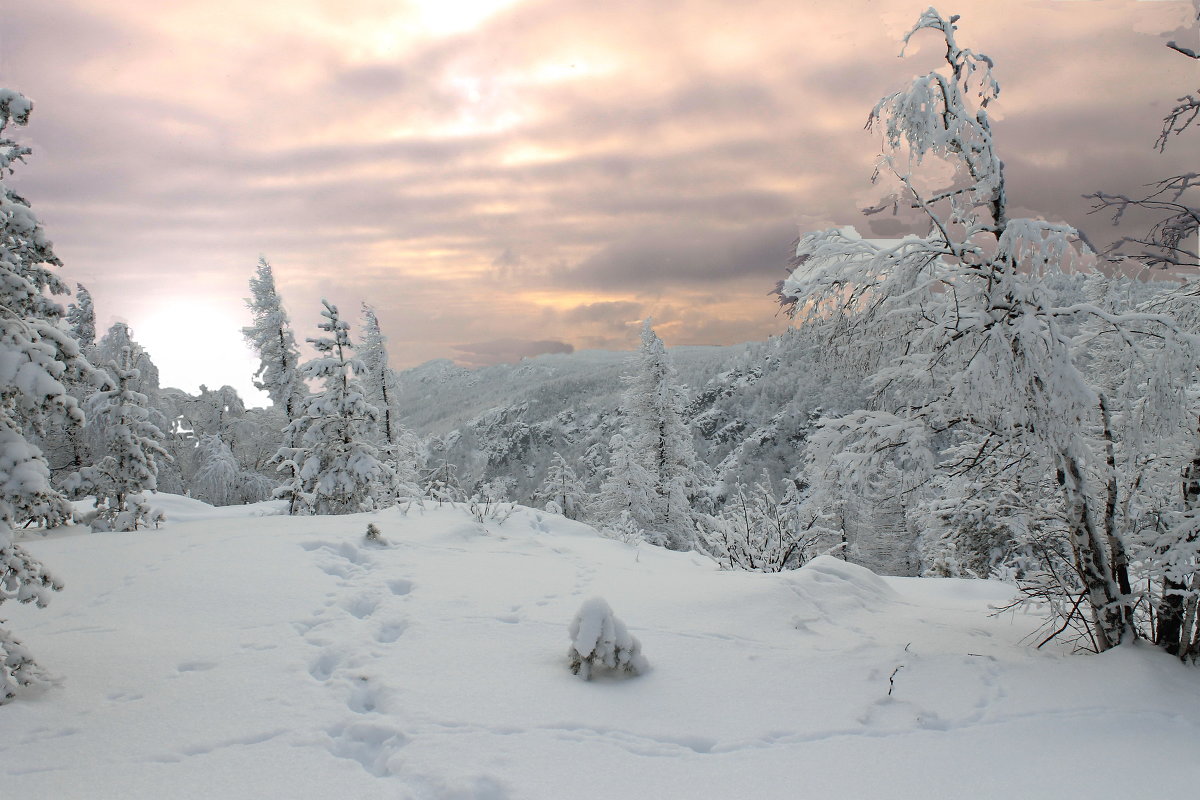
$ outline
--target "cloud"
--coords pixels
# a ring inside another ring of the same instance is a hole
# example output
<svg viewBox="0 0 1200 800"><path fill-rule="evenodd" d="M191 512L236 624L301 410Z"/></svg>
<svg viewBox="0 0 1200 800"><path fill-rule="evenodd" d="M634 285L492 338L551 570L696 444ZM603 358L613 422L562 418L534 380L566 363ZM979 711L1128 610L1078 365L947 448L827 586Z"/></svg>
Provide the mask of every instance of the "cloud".
<svg viewBox="0 0 1200 800"><path fill-rule="evenodd" d="M578 305L568 309L561 314L564 321L573 324L600 323L613 328L620 329L641 318L643 307L640 303L625 301L607 301Z"/></svg>
<svg viewBox="0 0 1200 800"><path fill-rule="evenodd" d="M795 224L787 221L725 230L673 225L651 229L607 247L556 277L559 284L600 288L694 287L701 284L762 276L765 285L772 278L779 278L787 266L791 248L797 232Z"/></svg>
<svg viewBox="0 0 1200 800"><path fill-rule="evenodd" d="M512 339L498 339L492 341L455 345L453 349L462 354L457 360L469 366L479 366L506 363L515 363L522 359L548 353L572 353L575 348L570 344L559 341L532 341Z"/></svg>
<svg viewBox="0 0 1200 800"><path fill-rule="evenodd" d="M5 13L4 71L38 103L27 135L36 152L13 180L44 220L71 281L85 280L105 313L135 314L165 298L201 292L238 312L258 254L271 257L290 309L315 309L324 293L345 306L368 298L379 307L397 367L448 354L488 363L571 346L629 346L625 322L650 314L662 317L668 342L717 342L765 334L780 327L766 294L784 270L799 231L845 223L886 236L902 232L901 221L859 215L878 190L868 182L879 139L862 132L863 119L879 97L935 63L939 50L921 33L904 61L895 57L916 9L903 1L794 4L781 0L662 0L651 7L638 0L524 0L445 28L435 6L374 0L262 0L213 14L210 0L65 0L12 5ZM961 0L959 42L993 56L1002 86L995 128L1013 207L1080 225L1101 244L1116 234L1079 196L1098 189L1131 192L1151 179L1191 169L1190 148L1149 149L1166 105L1193 87L1192 62L1165 49L1163 32L1182 24L1178 3L1061 3ZM211 386L231 379L205 375Z"/></svg>

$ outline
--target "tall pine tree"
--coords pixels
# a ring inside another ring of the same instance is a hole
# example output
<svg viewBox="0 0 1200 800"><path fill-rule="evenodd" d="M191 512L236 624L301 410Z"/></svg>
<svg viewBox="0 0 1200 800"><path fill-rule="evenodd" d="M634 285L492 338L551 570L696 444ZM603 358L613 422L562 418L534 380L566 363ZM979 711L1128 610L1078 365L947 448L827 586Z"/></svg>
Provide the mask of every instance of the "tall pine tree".
<svg viewBox="0 0 1200 800"><path fill-rule="evenodd" d="M249 281L252 297L245 301L253 317L253 324L242 329L243 336L259 355L260 365L255 375L255 386L268 394L272 402L283 411L290 422L299 415L302 401L308 391L298 370L299 353L289 320L276 289L272 268L265 258L260 257L255 274Z"/></svg>
<svg viewBox="0 0 1200 800"><path fill-rule="evenodd" d="M70 520L71 508L62 495L51 487L48 466L39 448L27 439L24 431L41 427L48 418L65 418L74 424L82 423L82 413L61 382L67 370L87 367L77 343L57 325L65 312L50 296L67 293L67 288L49 268L62 266L28 202L2 181L31 151L5 134L10 125L27 125L33 103L17 92L0 88L0 604L11 599L44 607L50 591L62 588L49 572L15 541L14 527L32 521L51 526ZM44 681L44 675L27 649L6 629L0 626L0 704L12 699L21 689Z"/></svg>
<svg viewBox="0 0 1200 800"><path fill-rule="evenodd" d="M632 458L648 476L649 508L629 507L630 513L643 527L660 535L667 548L690 551L695 544L694 521L691 502L699 492L698 466L690 426L684 416L686 397L664 345L647 319L643 325L640 348L634 357L632 374L624 378L626 386L620 409L622 420L622 438L618 441L614 436L614 445L631 449L632 457L612 451L612 458ZM611 494L617 486L628 483L628 476L611 474L601 494ZM614 508L629 499L610 496L603 499L603 506Z"/></svg>
<svg viewBox="0 0 1200 800"><path fill-rule="evenodd" d="M363 365L362 380L367 402L378 410L378 446L380 457L392 471L394 479L390 485L382 487L381 501L389 505L400 497L419 495L417 467L419 439L400 424L398 410L399 386L395 373L389 365L385 337L382 332L376 312L369 304L362 303L362 344L358 352Z"/></svg>

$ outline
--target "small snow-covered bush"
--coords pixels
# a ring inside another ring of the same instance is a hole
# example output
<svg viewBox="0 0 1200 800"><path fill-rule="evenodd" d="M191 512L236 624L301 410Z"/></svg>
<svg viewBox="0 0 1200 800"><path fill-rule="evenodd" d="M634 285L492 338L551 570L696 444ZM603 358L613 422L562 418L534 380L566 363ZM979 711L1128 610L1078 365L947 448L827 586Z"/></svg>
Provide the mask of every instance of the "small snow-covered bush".
<svg viewBox="0 0 1200 800"><path fill-rule="evenodd" d="M641 645L638 639L630 634L623 622L614 616L611 608L603 598L595 597L584 602L569 627L569 633L572 643L568 652L569 665L572 672L585 680L590 680L595 669L620 670L636 676L647 669L648 663L641 653Z"/></svg>

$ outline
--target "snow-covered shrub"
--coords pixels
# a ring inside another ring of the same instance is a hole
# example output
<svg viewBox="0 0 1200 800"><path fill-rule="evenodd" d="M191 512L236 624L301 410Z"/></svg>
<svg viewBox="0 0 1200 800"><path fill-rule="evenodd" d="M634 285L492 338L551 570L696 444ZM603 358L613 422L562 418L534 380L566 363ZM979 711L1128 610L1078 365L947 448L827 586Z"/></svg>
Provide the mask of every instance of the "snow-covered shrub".
<svg viewBox="0 0 1200 800"><path fill-rule="evenodd" d="M0 705L13 699L19 691L27 687L44 686L52 682L46 673L33 659L28 649L12 636L11 632L0 626Z"/></svg>
<svg viewBox="0 0 1200 800"><path fill-rule="evenodd" d="M765 469L760 480L751 490L739 482L736 493L716 515L704 515L697 531L701 548L715 558L725 568L769 572L800 568L812 557L828 551L836 545L836 541L817 526L817 512L805 507L794 482L786 480L782 500L777 495Z"/></svg>
<svg viewBox="0 0 1200 800"><path fill-rule="evenodd" d="M584 602L569 627L569 635L572 642L568 652L569 665L572 672L585 680L590 680L597 668L625 672L635 675L642 673L648 668L648 663L641 653L641 645L638 639L629 633L624 623L613 615L612 609L604 599L595 597Z"/></svg>
<svg viewBox="0 0 1200 800"><path fill-rule="evenodd" d="M373 523L369 523L366 530L365 539L369 544L382 545L386 545L387 541L383 538L380 529Z"/></svg>
<svg viewBox="0 0 1200 800"><path fill-rule="evenodd" d="M439 463L425 472L421 480L421 489L423 496L436 500L439 505L448 502L462 502L467 499L466 492L458 478L456 465L443 460Z"/></svg>

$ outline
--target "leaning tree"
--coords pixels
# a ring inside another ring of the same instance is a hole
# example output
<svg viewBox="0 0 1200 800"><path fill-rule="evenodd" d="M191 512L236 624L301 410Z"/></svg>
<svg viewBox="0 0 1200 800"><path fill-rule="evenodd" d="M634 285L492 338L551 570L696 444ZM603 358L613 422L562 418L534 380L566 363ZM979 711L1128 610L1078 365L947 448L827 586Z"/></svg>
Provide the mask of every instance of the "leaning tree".
<svg viewBox="0 0 1200 800"><path fill-rule="evenodd" d="M1000 94L991 59L956 43L956 15L947 19L930 7L904 38L932 34L944 45L944 64L879 102L868 116L868 128L880 133L883 145L874 178L893 187L886 200L868 213L887 209L914 216L924 233L889 242L869 242L847 227L806 234L797 245L797 268L780 288L781 300L797 322L825 335L831 349L853 348L863 355L854 361L873 390L867 408L821 421L806 450L812 480L840 480L865 493L877 492L885 479L892 494L921 493L935 473L969 474L988 464L988 480L1027 483L1044 475L1057 490L1069 567L1064 620L1081 619L1098 651L1135 639L1137 594L1131 584L1128 543L1105 493L1104 429L1109 420L1104 393L1091 383L1077 359L1075 335L1083 326L1134 349L1148 336L1177 349L1176 375L1158 375L1162 385L1188 383L1195 372L1195 343L1166 314L1114 313L1092 303L1056 304L1048 285L1062 274L1087 269L1092 256L1074 228L1041 220L1010 217L1004 168L995 146L988 110Z"/></svg>

